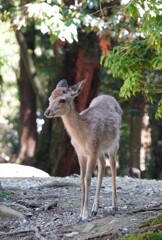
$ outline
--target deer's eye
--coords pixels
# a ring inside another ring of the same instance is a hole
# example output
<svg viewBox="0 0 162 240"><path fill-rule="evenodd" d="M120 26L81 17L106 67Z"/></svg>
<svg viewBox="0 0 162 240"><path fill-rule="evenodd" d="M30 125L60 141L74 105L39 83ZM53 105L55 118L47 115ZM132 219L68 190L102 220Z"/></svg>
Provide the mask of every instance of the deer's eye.
<svg viewBox="0 0 162 240"><path fill-rule="evenodd" d="M67 101L64 99L60 99L59 103L60 102L61 103L65 103Z"/></svg>

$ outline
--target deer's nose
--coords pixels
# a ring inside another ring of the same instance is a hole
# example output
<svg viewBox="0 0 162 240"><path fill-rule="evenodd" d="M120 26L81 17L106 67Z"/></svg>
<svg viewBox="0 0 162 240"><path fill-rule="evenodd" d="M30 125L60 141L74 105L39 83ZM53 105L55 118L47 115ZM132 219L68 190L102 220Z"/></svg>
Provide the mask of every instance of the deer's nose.
<svg viewBox="0 0 162 240"><path fill-rule="evenodd" d="M50 116L51 110L47 109L44 113L44 114L46 117Z"/></svg>

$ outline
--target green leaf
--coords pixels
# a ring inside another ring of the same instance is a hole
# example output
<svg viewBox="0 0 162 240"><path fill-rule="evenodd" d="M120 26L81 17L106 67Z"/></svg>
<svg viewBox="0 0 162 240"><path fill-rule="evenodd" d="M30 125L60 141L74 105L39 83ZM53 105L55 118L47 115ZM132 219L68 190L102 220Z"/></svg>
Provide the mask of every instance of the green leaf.
<svg viewBox="0 0 162 240"><path fill-rule="evenodd" d="M50 40L51 44L54 44L58 38L58 36L54 35L50 35Z"/></svg>
<svg viewBox="0 0 162 240"><path fill-rule="evenodd" d="M157 69L158 70L162 69L162 55L159 56L154 58L153 57L152 64L153 68L156 70Z"/></svg>
<svg viewBox="0 0 162 240"><path fill-rule="evenodd" d="M158 103L158 106L155 116L156 119L158 119L162 118L162 97Z"/></svg>
<svg viewBox="0 0 162 240"><path fill-rule="evenodd" d="M130 16L135 20L137 20L137 19L139 15L139 13L136 5L135 2L130 2L132 3L128 4L125 10L125 14L126 13Z"/></svg>

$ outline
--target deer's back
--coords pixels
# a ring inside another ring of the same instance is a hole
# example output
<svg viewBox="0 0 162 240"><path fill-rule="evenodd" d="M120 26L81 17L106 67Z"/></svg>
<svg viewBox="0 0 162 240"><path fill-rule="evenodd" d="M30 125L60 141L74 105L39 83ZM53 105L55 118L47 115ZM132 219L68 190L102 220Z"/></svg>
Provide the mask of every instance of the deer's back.
<svg viewBox="0 0 162 240"><path fill-rule="evenodd" d="M103 95L97 97L93 100L88 108L82 112L80 114L85 123L85 127L88 139L89 138L96 142L100 142L103 146L104 149L108 144L113 144L114 141L118 141L119 137L119 128L121 120L122 111L117 101L112 97L107 95Z"/></svg>
<svg viewBox="0 0 162 240"><path fill-rule="evenodd" d="M114 123L118 123L119 124L121 120L122 111L118 103L114 97L107 95L103 95L95 98L93 100L88 108L79 114L85 119L93 121L94 120L104 122L109 119L112 121L111 119L113 119ZM93 120L92 118L93 116Z"/></svg>
<svg viewBox="0 0 162 240"><path fill-rule="evenodd" d="M99 96L95 98L94 98L90 105L90 107L95 108L93 109L97 109L101 112L104 113L117 112L121 117L122 111L118 103L114 97L107 95L101 95L103 96Z"/></svg>

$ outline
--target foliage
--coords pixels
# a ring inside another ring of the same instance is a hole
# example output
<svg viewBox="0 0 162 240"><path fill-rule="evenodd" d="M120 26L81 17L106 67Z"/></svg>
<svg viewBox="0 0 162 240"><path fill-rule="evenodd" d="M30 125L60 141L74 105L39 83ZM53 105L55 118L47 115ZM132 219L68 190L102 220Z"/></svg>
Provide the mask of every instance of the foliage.
<svg viewBox="0 0 162 240"><path fill-rule="evenodd" d="M160 215L148 220L149 221L145 221L142 225L141 227L152 226L160 224L162 224L162 214L160 214Z"/></svg>
<svg viewBox="0 0 162 240"><path fill-rule="evenodd" d="M16 80L18 71L19 55L19 51L14 32L11 30L9 21L3 23L0 19L0 26L1 24L0 33L0 60L1 58L0 73L1 78L0 85L0 91L1 89L0 98L0 161L9 161L11 156L14 154L18 144L18 131L17 133L18 125L17 117L19 110L19 103L17 85Z"/></svg>
<svg viewBox="0 0 162 240"><path fill-rule="evenodd" d="M152 100L151 96L147 93L162 93L162 89L160 85L155 85L153 81L153 75L149 75L149 71L158 70L152 62L155 61L155 51L148 47L148 43L147 40L139 41L135 40L131 42L133 43L118 46L113 48L113 50L109 53L107 57L101 57L105 59L104 64L105 67L109 67L111 69L113 77L120 77L124 79L124 83L120 91L120 96L128 98L133 94L134 95L139 92L143 92L143 93L148 99ZM158 64L160 64L160 59Z"/></svg>
<svg viewBox="0 0 162 240"><path fill-rule="evenodd" d="M49 0L48 1L40 0L38 1L29 3L21 5L21 1L14 1L13 5L8 5L8 6L2 15L3 19L11 18L14 26L14 27L19 29L26 26L32 22L34 22L36 29L40 30L44 34L50 34L51 43L53 43L58 39L71 43L74 41L78 41L78 29L86 28L88 32L95 29L97 30L101 30L104 28L105 24L103 19L99 17L96 17L83 11L86 7L84 3L76 4L69 4L62 0L55 1ZM2 4L3 10L5 4ZM88 4L89 7L93 4ZM12 8L14 11L11 12Z"/></svg>
<svg viewBox="0 0 162 240"><path fill-rule="evenodd" d="M8 197L12 194L10 192L4 191L0 191L0 197Z"/></svg>
<svg viewBox="0 0 162 240"><path fill-rule="evenodd" d="M154 80L154 71L161 70L162 68L162 59L161 55L162 51L162 35L161 37L162 29L162 12L160 8L160 1L147 0L149 1L131 1L126 5L124 9L124 13L128 15L130 21L136 21L136 32L133 37L132 41L128 41L113 48L113 50L109 52L107 56L101 56L101 64L103 64L105 68L109 68L111 70L113 77L119 77L123 79L124 83L120 91L120 95L123 97L128 98L140 92L149 100L153 102L155 94L162 94L162 84L156 84ZM161 99L158 105L158 109L156 113L156 117L161 117L162 112L161 105Z"/></svg>
<svg viewBox="0 0 162 240"><path fill-rule="evenodd" d="M156 233L148 232L144 232L146 233L141 233L135 234L122 238L122 240L161 240L162 238L162 233L160 232L154 232Z"/></svg>
<svg viewBox="0 0 162 240"><path fill-rule="evenodd" d="M158 108L156 112L156 116L155 114L156 118L162 118L162 99L160 99L160 101L158 103Z"/></svg>
<svg viewBox="0 0 162 240"><path fill-rule="evenodd" d="M80 1L73 4L69 1L57 0L39 0L28 3L28 1L22 4L20 0L17 0L11 3L4 1L2 1L2 7L3 11L2 18L3 20L10 19L15 29L25 28L34 22L34 25L37 30L40 30L42 34L49 34L52 45L57 39L71 43L74 41L78 41L78 34L83 31L90 32L95 31L100 37L106 32L114 38L121 44L113 48L114 49L107 54L109 55L101 57L101 64L103 64L105 68L109 68L111 70L113 77L119 77L123 79L124 83L119 94L123 97L128 98L140 92L149 100L152 102L155 98L155 94L162 94L162 85L155 84L153 72L162 69L162 59L161 55L162 49L162 39L161 35L162 29L162 20L161 1L159 0L136 1L132 0L125 4L125 1L118 2L118 5L112 4L107 6L106 1ZM156 114L156 117L161 117L161 102L160 100Z"/></svg>

